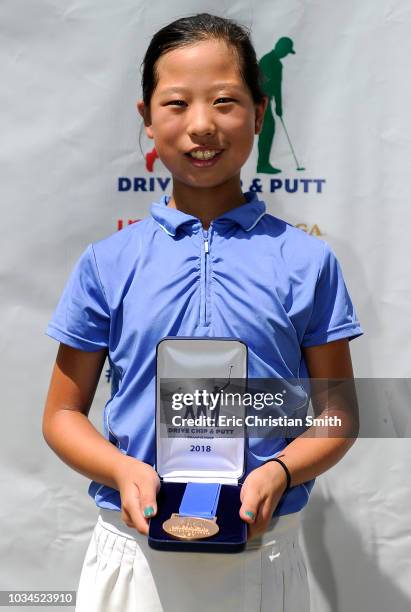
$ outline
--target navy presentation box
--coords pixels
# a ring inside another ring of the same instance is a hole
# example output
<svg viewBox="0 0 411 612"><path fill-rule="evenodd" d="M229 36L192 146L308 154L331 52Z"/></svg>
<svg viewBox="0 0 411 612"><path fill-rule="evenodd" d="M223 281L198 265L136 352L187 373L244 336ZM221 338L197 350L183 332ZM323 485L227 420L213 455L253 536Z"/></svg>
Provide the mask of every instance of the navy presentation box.
<svg viewBox="0 0 411 612"><path fill-rule="evenodd" d="M170 419L175 415L184 416L185 406L175 408L172 402L177 394L193 393L203 383L210 385L217 380L220 390L222 381L227 381L223 388L228 387L230 378L243 379L247 385L248 353L246 344L237 338L179 337L165 337L157 344L156 363L156 468L161 484L157 499L158 510L156 516L150 519L148 541L151 547L160 550L196 552L240 552L245 548L247 540L247 524L239 517L241 482L245 468L245 436L240 434L215 437L209 434L210 428L188 428L173 427ZM178 513L187 482L221 483L221 487L216 514L219 532L211 537L195 540L179 540L168 534L161 525L174 514ZM196 408L204 416L208 407L201 406ZM195 409L189 408L190 416L196 417ZM243 408L232 407L233 412L237 412Z"/></svg>

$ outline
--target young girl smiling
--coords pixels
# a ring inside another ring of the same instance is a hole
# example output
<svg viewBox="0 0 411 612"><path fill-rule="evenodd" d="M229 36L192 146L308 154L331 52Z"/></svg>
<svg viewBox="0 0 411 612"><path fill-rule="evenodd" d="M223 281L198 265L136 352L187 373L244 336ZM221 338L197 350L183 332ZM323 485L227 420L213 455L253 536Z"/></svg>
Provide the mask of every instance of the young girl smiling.
<svg viewBox="0 0 411 612"><path fill-rule="evenodd" d="M89 492L101 510L84 561L77 597L77 612L185 611L309 611L309 595L306 567L297 541L301 511L306 504L316 477L338 462L353 444L353 438L316 438L302 435L291 441L283 439L251 440L247 451L245 479L242 485L240 518L248 524L248 547L240 554L161 552L147 546L149 519L156 514L160 480L155 468L155 352L157 343L166 336L235 337L248 344L250 378L284 377L353 378L348 341L362 333L336 258L326 243L267 213L264 202L253 193L242 191L240 173L252 150L255 135L260 132L268 98L262 92L256 56L247 31L235 22L206 13L177 20L154 34L145 56L142 82L143 98L136 103L148 137L154 141L157 154L172 175L172 193L152 204L149 217L87 247L73 271L46 332L60 343L44 411L43 430L47 443L72 468L92 479ZM87 418L106 356L110 362L113 378L112 396L105 407L103 438Z"/></svg>

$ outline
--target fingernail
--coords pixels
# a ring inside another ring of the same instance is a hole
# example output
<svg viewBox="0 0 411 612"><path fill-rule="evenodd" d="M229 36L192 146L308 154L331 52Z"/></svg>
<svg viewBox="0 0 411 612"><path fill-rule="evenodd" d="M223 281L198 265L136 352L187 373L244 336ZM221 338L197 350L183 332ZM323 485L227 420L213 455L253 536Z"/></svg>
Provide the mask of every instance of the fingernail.
<svg viewBox="0 0 411 612"><path fill-rule="evenodd" d="M153 515L154 511L154 508L152 506L148 506L144 508L144 515L145 517L149 517Z"/></svg>
<svg viewBox="0 0 411 612"><path fill-rule="evenodd" d="M251 518L253 521L255 518L255 517L254 513L250 511L246 511L245 514Z"/></svg>

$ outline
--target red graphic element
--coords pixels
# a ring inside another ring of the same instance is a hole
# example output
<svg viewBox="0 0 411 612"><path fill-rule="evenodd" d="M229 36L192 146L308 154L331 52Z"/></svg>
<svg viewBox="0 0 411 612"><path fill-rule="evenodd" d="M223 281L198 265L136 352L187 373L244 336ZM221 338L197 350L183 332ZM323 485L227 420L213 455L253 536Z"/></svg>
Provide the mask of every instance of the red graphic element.
<svg viewBox="0 0 411 612"><path fill-rule="evenodd" d="M159 157L158 156L155 146L152 151L148 152L145 156L146 162L146 168L148 172L153 172L153 168L155 160Z"/></svg>
<svg viewBox="0 0 411 612"><path fill-rule="evenodd" d="M117 222L117 229L119 230L123 229L124 225L123 219L118 219ZM130 225L135 223L141 220L142 219L138 219L132 220L133 219L128 219L127 225Z"/></svg>

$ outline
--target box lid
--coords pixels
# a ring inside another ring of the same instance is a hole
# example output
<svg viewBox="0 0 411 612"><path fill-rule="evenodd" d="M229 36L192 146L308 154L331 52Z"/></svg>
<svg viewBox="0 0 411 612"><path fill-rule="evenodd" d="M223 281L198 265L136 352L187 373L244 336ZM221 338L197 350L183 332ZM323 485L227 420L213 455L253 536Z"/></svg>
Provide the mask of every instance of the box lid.
<svg viewBox="0 0 411 612"><path fill-rule="evenodd" d="M244 419L244 407L239 404L221 408L217 395L222 391L230 393L230 379L235 379L236 385L232 389L233 393L247 389L248 349L244 342L236 338L182 337L165 337L157 344L156 359L156 469L160 477L166 481L219 482L236 485L245 471L245 432L235 425L220 428L210 425L218 410ZM242 390L238 385L240 378Z"/></svg>

